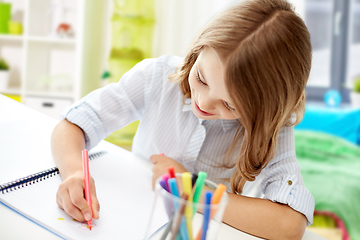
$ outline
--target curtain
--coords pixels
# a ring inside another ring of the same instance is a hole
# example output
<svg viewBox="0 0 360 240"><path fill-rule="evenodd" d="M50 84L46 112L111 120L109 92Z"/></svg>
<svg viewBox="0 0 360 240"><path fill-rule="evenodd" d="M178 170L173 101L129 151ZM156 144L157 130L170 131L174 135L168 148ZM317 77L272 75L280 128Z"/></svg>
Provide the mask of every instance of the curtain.
<svg viewBox="0 0 360 240"><path fill-rule="evenodd" d="M222 10L239 1L240 0L162 0L155 0L155 19L156 19L154 28L153 49L153 56L156 57L167 54L168 55L172 55L185 56L185 54L192 41L205 25Z"/></svg>

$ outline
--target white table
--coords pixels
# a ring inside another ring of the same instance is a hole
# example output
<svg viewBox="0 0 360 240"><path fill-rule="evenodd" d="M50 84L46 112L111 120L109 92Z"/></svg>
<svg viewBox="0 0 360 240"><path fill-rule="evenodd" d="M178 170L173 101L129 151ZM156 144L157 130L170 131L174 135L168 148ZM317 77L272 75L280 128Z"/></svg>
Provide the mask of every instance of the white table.
<svg viewBox="0 0 360 240"><path fill-rule="evenodd" d="M60 239L60 238L35 223L12 210L0 203L0 239L12 240L15 239L46 239L51 240ZM51 131L58 121L33 110L0 94L0 108L1 112L0 119L0 126L3 124L15 123L24 120L32 122L34 129L41 129L41 134L47 134L50 136ZM237 239L247 240L260 239L237 230L225 224L221 224L219 232L219 239L233 240ZM11 129L13 135L18 137L12 137L10 140L6 139L10 136L0 134L0 144L2 144L1 148L6 148L4 144L19 144L19 141L27 141L25 132L19 132L18 128L14 127L14 129ZM303 240L323 240L326 239L310 231L306 230ZM116 146L106 142L101 142L102 146L110 149ZM48 146L41 146L47 148L46 151L50 151L50 142ZM2 158L0 156L0 167L1 165ZM128 154L129 154L126 150L120 149ZM15 126L16 124L10 124L10 126Z"/></svg>

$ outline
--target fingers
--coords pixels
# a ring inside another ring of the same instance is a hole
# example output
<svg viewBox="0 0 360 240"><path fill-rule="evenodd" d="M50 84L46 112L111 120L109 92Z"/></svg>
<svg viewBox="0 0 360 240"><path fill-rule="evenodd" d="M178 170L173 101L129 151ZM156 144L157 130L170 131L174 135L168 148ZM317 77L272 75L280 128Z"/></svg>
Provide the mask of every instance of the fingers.
<svg viewBox="0 0 360 240"><path fill-rule="evenodd" d="M93 217L95 219L99 219L99 217L100 205L96 196L92 195L92 201Z"/></svg>
<svg viewBox="0 0 360 240"><path fill-rule="evenodd" d="M70 201L69 205L72 205L80 211L81 211L82 219L82 221L86 220L87 221L92 219L92 211L90 207L84 197L83 191L84 191L82 186L78 185L74 185L76 186L72 186L69 190Z"/></svg>
<svg viewBox="0 0 360 240"><path fill-rule="evenodd" d="M162 155L153 155L150 157L150 161L154 164L158 163L159 162L159 158L160 159L164 156Z"/></svg>
<svg viewBox="0 0 360 240"><path fill-rule="evenodd" d="M80 177L75 177L66 180L60 185L58 190L56 199L58 206L62 209L69 215L77 220L82 222L87 221L93 218L99 219L99 212L100 206L96 194L95 183L92 177L90 179L92 207L89 206L84 196L84 180Z"/></svg>
<svg viewBox="0 0 360 240"><path fill-rule="evenodd" d="M64 210L67 214L77 220L82 222L86 220L85 219L82 212L72 203L69 192L66 189L63 191L59 189L57 197L57 201L60 208Z"/></svg>
<svg viewBox="0 0 360 240"><path fill-rule="evenodd" d="M96 191L95 182L93 178L91 176L90 180L91 188L91 196L92 204L93 218L98 219L99 219L100 204L99 203L97 198Z"/></svg>

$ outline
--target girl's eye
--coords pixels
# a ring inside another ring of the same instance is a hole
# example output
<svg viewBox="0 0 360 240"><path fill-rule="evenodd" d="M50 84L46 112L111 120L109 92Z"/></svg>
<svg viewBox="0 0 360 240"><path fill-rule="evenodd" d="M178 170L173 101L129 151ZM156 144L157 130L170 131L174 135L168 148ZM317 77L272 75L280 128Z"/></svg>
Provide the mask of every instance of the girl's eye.
<svg viewBox="0 0 360 240"><path fill-rule="evenodd" d="M207 84L201 80L199 73L197 71L196 76L196 78L199 83L205 86L207 86Z"/></svg>
<svg viewBox="0 0 360 240"><path fill-rule="evenodd" d="M229 106L227 102L224 102L224 106L229 110L231 111L235 111L235 109Z"/></svg>

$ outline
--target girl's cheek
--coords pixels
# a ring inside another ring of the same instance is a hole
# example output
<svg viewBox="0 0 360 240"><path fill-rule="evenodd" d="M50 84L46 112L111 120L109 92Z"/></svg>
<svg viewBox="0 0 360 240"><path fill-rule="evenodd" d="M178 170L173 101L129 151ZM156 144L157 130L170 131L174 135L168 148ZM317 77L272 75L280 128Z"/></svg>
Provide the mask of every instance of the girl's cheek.
<svg viewBox="0 0 360 240"><path fill-rule="evenodd" d="M222 117L223 115L224 119L236 119L236 117L232 112L225 110L222 111Z"/></svg>

